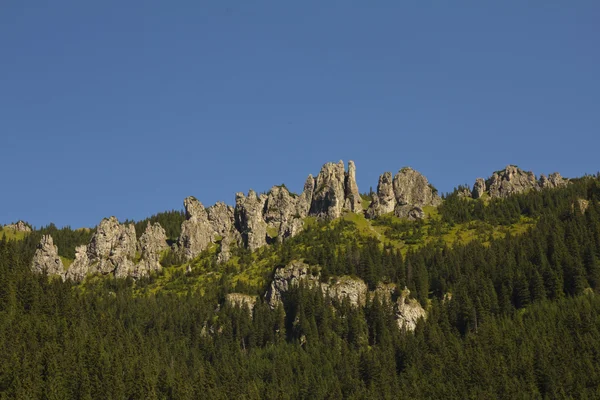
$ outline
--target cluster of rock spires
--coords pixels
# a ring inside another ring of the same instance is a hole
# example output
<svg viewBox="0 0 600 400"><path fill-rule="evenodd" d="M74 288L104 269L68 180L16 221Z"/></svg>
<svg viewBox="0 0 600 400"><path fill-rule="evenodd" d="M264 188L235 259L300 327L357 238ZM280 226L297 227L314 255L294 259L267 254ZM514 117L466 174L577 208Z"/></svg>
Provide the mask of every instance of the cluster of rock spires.
<svg viewBox="0 0 600 400"><path fill-rule="evenodd" d="M233 244L247 248L253 251L275 240L281 241L294 236L303 229L303 219L308 216L327 219L334 219L340 217L344 211L353 212L362 212L362 202L356 181L356 169L352 160L348 164L348 171L345 170L342 160L338 163L326 163L316 178L309 174L300 196L290 192L284 185L272 187L267 194L258 194L251 189L247 195L240 192L235 195L235 208L222 203L206 208L194 197L185 198L186 221L182 224L182 233L177 246L186 259L192 259L213 243L220 243L219 261L227 261L230 257L230 249Z"/></svg>
<svg viewBox="0 0 600 400"><path fill-rule="evenodd" d="M102 220L87 246L83 245L76 248L75 259L66 271L50 235L43 236L33 258L32 269L37 272L46 272L52 275L57 275L63 278L79 281L89 274L110 274L120 278L130 276L136 278L147 276L150 272L161 270L160 259L161 253L168 248L165 231L158 223L148 225L141 237L137 241L134 224L120 224L115 216Z"/></svg>
<svg viewBox="0 0 600 400"><path fill-rule="evenodd" d="M548 176L541 174L539 181L532 172L522 170L516 166L512 165L508 165L505 169L494 172L492 176L486 180L478 177L471 192L463 194L476 199L480 198L486 194L491 198L505 198L511 195L526 192L530 190L538 190L546 188L555 188L564 186L568 184L568 179L563 178L558 172L553 173Z"/></svg>
<svg viewBox="0 0 600 400"><path fill-rule="evenodd" d="M253 251L275 240L282 241L294 236L303 230L303 220L308 216L329 220L339 218L345 212L363 213L368 219L391 213L401 218L420 219L425 217L423 207L441 205L441 199L437 191L422 174L409 167L402 168L394 177L391 172L386 172L379 177L377 193L373 194L373 200L365 211L356 180L356 168L353 161L349 161L347 171L342 161L324 164L316 178L309 174L300 196L290 192L284 185L272 187L267 194L258 194L251 189L247 195L236 193L234 208L220 201L206 209L196 198L190 196L184 200L186 219L183 223L179 239L173 250L179 253L183 259L191 260L212 245L219 245L218 262L225 262L231 258L231 248L241 246ZM160 269L160 257L162 252L168 249L165 232L159 224L149 225L143 235L137 241L134 226L120 224L115 217L102 220L88 246L77 246L75 259L65 272L51 237L45 236L38 246L32 268L37 271L45 270L66 279L81 280L88 274L98 273L138 278ZM538 181L534 174L510 165L503 170L495 172L488 180L478 178L471 191L467 189L461 195L477 198L487 195L491 197L504 197L529 190L564 186L569 182L556 173L541 177ZM22 221L8 226L13 229L25 231L32 230Z"/></svg>

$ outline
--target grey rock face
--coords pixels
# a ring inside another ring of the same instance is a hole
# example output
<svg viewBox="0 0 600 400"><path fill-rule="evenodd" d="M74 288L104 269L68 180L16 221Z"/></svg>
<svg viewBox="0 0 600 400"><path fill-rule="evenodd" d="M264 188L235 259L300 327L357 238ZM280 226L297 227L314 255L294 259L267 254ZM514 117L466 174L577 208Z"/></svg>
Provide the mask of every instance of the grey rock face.
<svg viewBox="0 0 600 400"><path fill-rule="evenodd" d="M345 297L349 300L350 304L356 307L365 305L368 289L366 283L360 279L343 276L328 284L322 284L322 288L324 292L328 293L330 297L342 302Z"/></svg>
<svg viewBox="0 0 600 400"><path fill-rule="evenodd" d="M293 218L284 224L284 223L281 224L278 233L278 241L284 241L289 238L293 237L303 230L304 224L301 218Z"/></svg>
<svg viewBox="0 0 600 400"><path fill-rule="evenodd" d="M271 308L275 308L282 300L283 295L292 288L303 284L310 288L320 288L322 292L339 301L343 301L347 297L351 304L355 306L364 305L367 297L367 285L360 279L344 276L338 278L327 283L320 283L320 273L314 274L310 266L301 261L292 261L286 266L276 270L270 286L265 295L267 301Z"/></svg>
<svg viewBox="0 0 600 400"><path fill-rule="evenodd" d="M12 224L8 224L3 227L6 228L11 229L17 232L31 232L31 229L24 221L20 220L17 222Z"/></svg>
<svg viewBox="0 0 600 400"><path fill-rule="evenodd" d="M393 180L393 187L396 199L396 203L400 205L425 206L431 205L436 206L441 203L441 199L438 195L436 190L431 186L425 176L411 168L405 167L400 170L395 176Z"/></svg>
<svg viewBox="0 0 600 400"><path fill-rule="evenodd" d="M377 194L373 196L373 200L366 213L368 218L375 218L382 215L393 212L396 205L396 198L394 193L392 176L392 172L386 172L379 177L377 189Z"/></svg>
<svg viewBox="0 0 600 400"><path fill-rule="evenodd" d="M160 259L161 257L161 253L169 248L165 231L159 223L152 224L148 223L146 230L139 239L139 245L141 252L141 259L135 269L134 277L138 278L147 275L151 272L158 271L161 269Z"/></svg>
<svg viewBox="0 0 600 400"><path fill-rule="evenodd" d="M302 198L294 195L293 195L283 186L275 186L270 190L267 200L264 218L270 228L278 230L278 240L282 241L297 234L302 230L303 226L302 220L298 211L298 203Z"/></svg>
<svg viewBox="0 0 600 400"><path fill-rule="evenodd" d="M356 181L356 169L355 165L353 161L349 161L348 166L348 171L345 175L345 203L344 208L351 211L357 213L363 212L362 201Z"/></svg>
<svg viewBox="0 0 600 400"><path fill-rule="evenodd" d="M191 196L184 199L184 205L186 212L186 220L182 224L181 234L179 240L179 248L185 258L189 260L194 258L200 254L204 250L205 250L214 238L214 230L208 218L208 214L201 203L195 198ZM214 224L218 225L221 220L219 212L213 212Z"/></svg>
<svg viewBox="0 0 600 400"><path fill-rule="evenodd" d="M223 237L229 233L233 227L235 222L234 215L234 207L229 206L222 202L218 202L210 207L206 208L207 217L214 234Z"/></svg>
<svg viewBox="0 0 600 400"><path fill-rule="evenodd" d="M92 267L91 272L105 274L114 273L116 277L127 276L133 268L133 263L131 260L135 258L137 245L135 229L133 224L123 225L119 223L116 217L113 216L101 221L87 248L88 257Z"/></svg>
<svg viewBox="0 0 600 400"><path fill-rule="evenodd" d="M324 164L317 177L310 210L310 214L320 218L330 219L334 219L341 216L345 201L345 171L343 162L341 160L338 164L330 163Z"/></svg>
<svg viewBox="0 0 600 400"><path fill-rule="evenodd" d="M247 197L242 193L236 193L236 202L235 215L236 227L241 234L244 245L248 248L253 251L265 245L266 245L267 229L267 224L262 217L267 199L266 195L257 196L253 190L250 190Z"/></svg>
<svg viewBox="0 0 600 400"><path fill-rule="evenodd" d="M302 218L307 217L309 213L312 200L313 194L315 187L315 180L312 175L309 175L304 185L304 188L302 193L299 197L297 201L296 208L296 214L298 218Z"/></svg>
<svg viewBox="0 0 600 400"><path fill-rule="evenodd" d="M513 165L508 165L505 169L494 173L487 181L486 183L490 197L495 198L504 198L514 194L521 193L537 187L537 182L535 176L532 172L526 172Z"/></svg>
<svg viewBox="0 0 600 400"><path fill-rule="evenodd" d="M425 217L425 214L422 208L417 206L407 205L403 205L397 204L394 210L394 214L399 218L406 218L412 221L426 218Z"/></svg>
<svg viewBox="0 0 600 400"><path fill-rule="evenodd" d="M81 281L85 278L89 271L90 265L90 261L88 257L88 251L86 245L82 245L76 247L75 259L68 269L65 275L66 279L70 279L74 281Z"/></svg>
<svg viewBox="0 0 600 400"><path fill-rule="evenodd" d="M472 191L472 196L474 199L478 199L482 197L482 196L486 191L486 184L484 179L482 178L477 178Z"/></svg>
<svg viewBox="0 0 600 400"><path fill-rule="evenodd" d="M49 235L44 235L37 247L32 262L32 272L41 273L45 272L49 275L57 275L63 277L65 273L63 264L58 254L58 248L54 245L52 237Z"/></svg>
<svg viewBox="0 0 600 400"><path fill-rule="evenodd" d="M272 309L276 308L278 304L282 301L282 297L290 288L299 286L301 282L310 287L316 287L320 285L319 280L319 276L312 275L310 266L300 261L292 261L286 266L276 270L273 279L265 297L269 305Z"/></svg>
<svg viewBox="0 0 600 400"><path fill-rule="evenodd" d="M543 189L544 188L555 188L565 186L568 184L568 180L564 178L557 172L550 174L547 178L543 173L540 177L539 182L539 187Z"/></svg>
<svg viewBox="0 0 600 400"><path fill-rule="evenodd" d="M418 219L424 218L425 214L421 208L425 206L437 206L441 203L441 199L434 188L422 174L410 168L406 167L401 169L393 178L391 173L387 172L380 176L378 185L377 194L366 213L367 218L374 218L393 211L395 215L401 218Z"/></svg>
<svg viewBox="0 0 600 400"><path fill-rule="evenodd" d="M266 203L266 207L264 215L265 222L271 227L279 229L279 225L284 224L291 220L296 215L297 197L292 196L285 186L273 186L269 192Z"/></svg>
<svg viewBox="0 0 600 400"><path fill-rule="evenodd" d="M411 331L415 331L418 320L422 318L427 319L427 313L416 299L409 299L410 292L406 287L400 295L397 301L396 308L396 318L399 328Z"/></svg>

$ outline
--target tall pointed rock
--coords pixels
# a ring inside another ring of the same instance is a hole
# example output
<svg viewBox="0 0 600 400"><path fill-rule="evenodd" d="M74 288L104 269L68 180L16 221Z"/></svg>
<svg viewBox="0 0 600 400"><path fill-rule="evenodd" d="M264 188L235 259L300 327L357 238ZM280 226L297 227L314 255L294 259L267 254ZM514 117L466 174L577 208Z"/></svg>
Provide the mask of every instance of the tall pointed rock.
<svg viewBox="0 0 600 400"><path fill-rule="evenodd" d="M348 171L345 175L345 208L351 211L357 213L363 212L362 201L356 181L356 169L355 165L353 161L348 161Z"/></svg>

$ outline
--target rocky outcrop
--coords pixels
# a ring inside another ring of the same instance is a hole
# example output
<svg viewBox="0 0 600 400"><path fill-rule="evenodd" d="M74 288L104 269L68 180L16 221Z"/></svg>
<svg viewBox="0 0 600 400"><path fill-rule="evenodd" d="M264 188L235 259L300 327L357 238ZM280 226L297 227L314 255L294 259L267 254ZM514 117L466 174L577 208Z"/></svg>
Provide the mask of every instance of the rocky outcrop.
<svg viewBox="0 0 600 400"><path fill-rule="evenodd" d="M299 197L296 204L296 215L299 219L308 216L310 209L314 191L315 187L315 180L310 173L305 182L302 194Z"/></svg>
<svg viewBox="0 0 600 400"><path fill-rule="evenodd" d="M298 213L298 202L300 198L296 195L291 194L283 184L282 186L274 186L270 191L268 195L264 217L268 227L277 231L277 235L279 242L295 235L302 230L303 225L302 220Z"/></svg>
<svg viewBox="0 0 600 400"><path fill-rule="evenodd" d="M135 228L133 224L124 225L120 224L116 217L112 217L103 219L97 228L96 232L92 237L87 249L88 257L93 268L90 272L94 273L109 274L114 273L115 276L122 277L128 276L133 269L134 265L133 260L136 255L137 246Z"/></svg>
<svg viewBox="0 0 600 400"><path fill-rule="evenodd" d="M345 173L345 199L344 208L352 212L359 213L363 212L362 201L358 188L356 181L356 169L355 165L353 161L349 161L348 166L348 172Z"/></svg>
<svg viewBox="0 0 600 400"><path fill-rule="evenodd" d="M4 228L11 229L17 232L23 232L27 233L32 231L31 227L28 224L21 220L18 221L18 222L10 224L4 225Z"/></svg>
<svg viewBox="0 0 600 400"><path fill-rule="evenodd" d="M397 205L409 205L421 207L430 205L435 206L441 204L441 199L438 195L437 190L429 184L427 178L417 171L409 167L404 167L394 176L393 187Z"/></svg>
<svg viewBox="0 0 600 400"><path fill-rule="evenodd" d="M292 261L287 266L277 269L274 274L271 284L265 295L267 301L271 308L275 308L282 300L283 295L292 288L303 284L310 288L320 288L324 294L326 294L340 302L347 298L352 306L364 306L368 294L367 285L361 279L344 276L333 279L326 283L320 283L320 274L317 269L312 268L307 264L301 261Z"/></svg>
<svg viewBox="0 0 600 400"><path fill-rule="evenodd" d="M342 211L345 203L345 172L344 163L341 161L336 164L332 163L328 163L324 165L317 177L310 210L310 214L317 217L327 219L333 219L338 218L342 215Z"/></svg>
<svg viewBox="0 0 600 400"><path fill-rule="evenodd" d="M394 213L398 218L405 218L411 221L419 220L425 218L425 213L421 207L409 205L396 205Z"/></svg>
<svg viewBox="0 0 600 400"><path fill-rule="evenodd" d="M550 174L547 178L543 173L540 177L538 184L541 189L548 188L556 188L568 185L568 180L564 178L557 172Z"/></svg>
<svg viewBox="0 0 600 400"><path fill-rule="evenodd" d="M186 220L182 224L178 247L185 259L192 259L199 255L203 250L207 249L209 245L214 239L214 230L208 218L208 214L201 202L191 195L184 200L184 205L186 213ZM214 225L219 225L220 220L214 216L218 213L212 212L215 219Z"/></svg>
<svg viewBox="0 0 600 400"><path fill-rule="evenodd" d="M145 231L139 239L139 246L141 254L140 262L136 265L133 277L137 278L149 275L150 272L158 271L162 268L160 263L160 259L163 252L169 248L165 231L159 223L152 224L148 223Z"/></svg>
<svg viewBox="0 0 600 400"><path fill-rule="evenodd" d="M473 199L481 198L485 192L492 198L505 198L512 195L526 192L530 190L537 190L547 188L556 188L564 186L568 184L568 179L563 178L558 172L553 173L546 177L543 173L538 181L532 172L522 170L514 165L509 165L502 170L494 172L490 178L485 181L481 178L477 179L473 188Z"/></svg>
<svg viewBox="0 0 600 400"><path fill-rule="evenodd" d="M380 176L377 191L369 208L366 213L367 218L374 218L392 212L400 218L421 219L426 216L422 208L426 206L438 206L442 202L436 190L420 172L408 167L404 167L393 178L391 173L387 172Z"/></svg>
<svg viewBox="0 0 600 400"><path fill-rule="evenodd" d="M342 276L333 280L328 284L322 284L323 291L333 298L341 302L345 299L348 299L350 304L355 307L360 306L364 306L366 301L368 290L366 283L360 279L347 276Z"/></svg>
<svg viewBox="0 0 600 400"><path fill-rule="evenodd" d="M409 299L410 292L406 287L401 293L397 301L395 310L396 318L399 328L410 331L415 331L417 323L419 319L426 319L427 313L416 299Z"/></svg>
<svg viewBox="0 0 600 400"><path fill-rule="evenodd" d="M38 273L46 273L49 275L57 275L63 277L65 272L63 264L58 254L58 248L54 245L52 237L49 235L44 235L36 248L32 263L32 271Z"/></svg>
<svg viewBox="0 0 600 400"><path fill-rule="evenodd" d="M264 210L267 199L266 195L259 196L252 190L250 190L247 197L242 193L237 193L236 198L235 219L236 229L240 232L244 246L253 251L263 246L267 243L267 224L263 217Z"/></svg>
<svg viewBox="0 0 600 400"><path fill-rule="evenodd" d="M505 198L511 195L524 192L536 188L538 185L534 174L529 171L524 171L513 165L508 165L506 168L500 171L496 171L486 182L486 184L490 197L495 198Z"/></svg>
<svg viewBox="0 0 600 400"><path fill-rule="evenodd" d="M276 269L270 286L265 296L267 302L273 310L282 300L284 293L288 292L290 288L299 286L301 282L305 284L309 287L315 287L320 285L319 279L319 275L313 275L310 266L301 261L293 261L284 267Z"/></svg>
<svg viewBox="0 0 600 400"><path fill-rule="evenodd" d="M473 187L472 194L473 199L477 199L481 198L486 191L486 184L484 179L482 178L477 178L475 183Z"/></svg>
<svg viewBox="0 0 600 400"><path fill-rule="evenodd" d="M366 212L366 216L369 218L374 218L389 213L393 212L396 204L395 194L393 188L393 181L391 172L386 172L379 177L377 189L377 193L373 195L373 200Z"/></svg>
<svg viewBox="0 0 600 400"><path fill-rule="evenodd" d="M86 245L76 246L75 253L75 259L68 269L65 275L65 278L75 281L81 281L85 278L88 273L91 264L88 255L88 250Z"/></svg>
<svg viewBox="0 0 600 400"><path fill-rule="evenodd" d="M212 231L213 231L213 242L218 236L222 238L227 235L231 231L235 223L234 213L235 214L233 207L229 206L222 202L218 202L206 209L208 221Z"/></svg>

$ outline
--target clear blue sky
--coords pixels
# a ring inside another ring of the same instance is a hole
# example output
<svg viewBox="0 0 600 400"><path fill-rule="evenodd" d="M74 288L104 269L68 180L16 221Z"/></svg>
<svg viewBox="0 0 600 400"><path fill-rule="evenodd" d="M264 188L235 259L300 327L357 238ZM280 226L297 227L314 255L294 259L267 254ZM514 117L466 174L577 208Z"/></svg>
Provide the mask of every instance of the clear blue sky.
<svg viewBox="0 0 600 400"><path fill-rule="evenodd" d="M379 174L408 165L422 172L443 192L512 163L537 174L558 171L569 177L600 171L600 2L594 1L306 1L28 1L6 0L0 7L0 153L2 169L0 224L23 218L35 225L95 226L103 216L140 219L165 209L181 209L184 197L195 194L207 207L220 199L233 205L235 191L265 191L280 182L299 192L308 173L316 174L324 162L354 159L360 191L375 187Z"/></svg>

